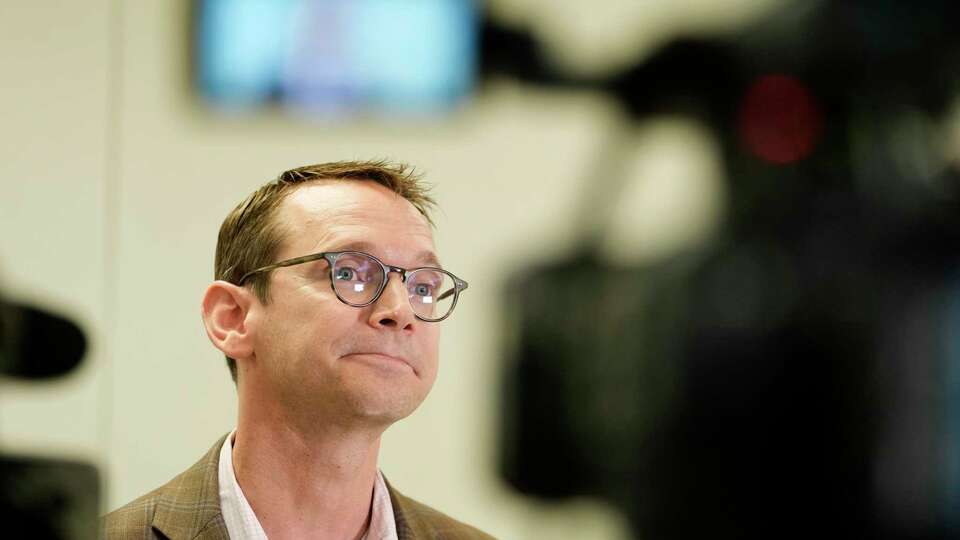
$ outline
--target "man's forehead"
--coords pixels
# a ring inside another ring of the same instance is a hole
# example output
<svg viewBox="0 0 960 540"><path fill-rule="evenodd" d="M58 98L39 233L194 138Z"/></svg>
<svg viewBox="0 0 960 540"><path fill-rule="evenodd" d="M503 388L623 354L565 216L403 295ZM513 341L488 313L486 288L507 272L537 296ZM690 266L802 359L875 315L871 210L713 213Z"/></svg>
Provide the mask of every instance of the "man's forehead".
<svg viewBox="0 0 960 540"><path fill-rule="evenodd" d="M313 180L298 187L287 196L280 207L286 207L287 213L300 216L309 219L319 217L356 214L363 216L386 214L392 218L411 218L418 223L429 224L424 216L407 200L387 187L373 181L365 180Z"/></svg>
<svg viewBox="0 0 960 540"><path fill-rule="evenodd" d="M278 217L286 230L284 244L291 249L321 251L355 249L359 251L380 252L381 257L398 250L398 242L408 258L412 249L422 259L437 263L431 227L425 217L407 200L385 187L372 181L342 180L312 181L292 192L281 205Z"/></svg>

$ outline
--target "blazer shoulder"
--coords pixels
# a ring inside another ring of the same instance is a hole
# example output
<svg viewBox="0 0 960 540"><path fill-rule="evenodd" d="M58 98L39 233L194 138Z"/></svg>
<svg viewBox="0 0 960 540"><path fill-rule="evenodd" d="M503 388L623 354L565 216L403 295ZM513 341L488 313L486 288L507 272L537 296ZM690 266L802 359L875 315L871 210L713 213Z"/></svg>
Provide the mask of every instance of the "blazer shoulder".
<svg viewBox="0 0 960 540"><path fill-rule="evenodd" d="M100 526L101 538L108 540L119 540L153 538L157 537L151 531L158 500L162 497L162 493L166 485L152 491L103 516L100 520Z"/></svg>
<svg viewBox="0 0 960 540"><path fill-rule="evenodd" d="M433 538L447 540L494 540L494 537L470 525L457 520L423 503L393 491L395 505L399 507L400 512L395 511L397 519L398 533L404 528L412 530L414 538ZM400 534L401 539L405 536Z"/></svg>
<svg viewBox="0 0 960 540"><path fill-rule="evenodd" d="M150 539L173 535L194 538L201 532L219 531L222 520L220 512L217 468L218 464L219 449L224 440L225 435L194 465L165 484L139 497L102 517L100 521L101 538L109 540Z"/></svg>

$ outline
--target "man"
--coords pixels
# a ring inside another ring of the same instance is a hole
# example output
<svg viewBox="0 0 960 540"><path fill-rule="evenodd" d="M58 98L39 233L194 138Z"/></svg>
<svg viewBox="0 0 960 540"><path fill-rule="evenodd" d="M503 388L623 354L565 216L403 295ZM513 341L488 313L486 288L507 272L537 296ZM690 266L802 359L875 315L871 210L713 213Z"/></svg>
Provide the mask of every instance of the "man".
<svg viewBox="0 0 960 540"><path fill-rule="evenodd" d="M340 162L295 168L257 190L228 215L221 228L216 251L215 276L202 301L202 316L210 341L225 354L238 391L238 427L215 444L203 459L167 484L107 515L102 522L105 538L303 538L348 539L491 538L485 534L398 493L376 468L381 435L390 424L412 413L428 394L437 373L440 321L449 316L467 283L442 269L435 251L428 209L434 204L415 175L404 167L380 162Z"/></svg>

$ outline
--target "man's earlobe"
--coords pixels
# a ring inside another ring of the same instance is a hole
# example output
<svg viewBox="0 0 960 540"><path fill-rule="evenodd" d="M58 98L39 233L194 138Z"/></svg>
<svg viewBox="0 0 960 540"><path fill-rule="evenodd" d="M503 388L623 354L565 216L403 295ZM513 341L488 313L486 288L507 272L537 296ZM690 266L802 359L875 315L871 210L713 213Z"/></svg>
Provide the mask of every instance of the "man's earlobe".
<svg viewBox="0 0 960 540"><path fill-rule="evenodd" d="M226 355L235 359L245 359L253 354L253 343L248 310L253 302L252 293L248 290L225 281L217 280L207 288L202 301L202 316L207 335L213 344Z"/></svg>

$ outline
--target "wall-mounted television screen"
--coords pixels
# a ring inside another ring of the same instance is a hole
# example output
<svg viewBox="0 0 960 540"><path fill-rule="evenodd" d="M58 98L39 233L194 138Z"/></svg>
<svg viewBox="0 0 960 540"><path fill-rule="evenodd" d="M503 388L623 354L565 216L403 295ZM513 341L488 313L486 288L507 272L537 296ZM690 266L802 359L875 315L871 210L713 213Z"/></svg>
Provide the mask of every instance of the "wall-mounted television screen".
<svg viewBox="0 0 960 540"><path fill-rule="evenodd" d="M275 103L295 111L326 116L366 113L394 115L443 113L469 97L474 84L477 61L477 6L473 0L195 0L194 40L194 79L204 100L216 108L231 111L249 110Z"/></svg>

